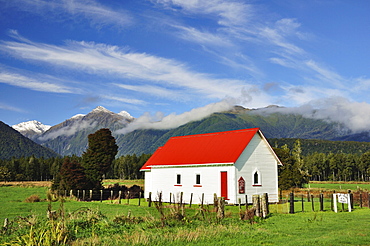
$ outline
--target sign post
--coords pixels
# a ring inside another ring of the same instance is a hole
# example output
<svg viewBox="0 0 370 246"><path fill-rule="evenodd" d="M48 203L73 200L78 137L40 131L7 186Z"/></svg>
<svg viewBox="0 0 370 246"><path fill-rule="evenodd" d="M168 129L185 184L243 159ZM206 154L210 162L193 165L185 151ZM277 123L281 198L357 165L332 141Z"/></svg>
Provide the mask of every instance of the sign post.
<svg viewBox="0 0 370 246"><path fill-rule="evenodd" d="M350 194L340 193L334 193L333 195L334 205L333 203L334 210L337 214L337 198L339 203L347 204L348 206L348 211L351 212L351 201Z"/></svg>

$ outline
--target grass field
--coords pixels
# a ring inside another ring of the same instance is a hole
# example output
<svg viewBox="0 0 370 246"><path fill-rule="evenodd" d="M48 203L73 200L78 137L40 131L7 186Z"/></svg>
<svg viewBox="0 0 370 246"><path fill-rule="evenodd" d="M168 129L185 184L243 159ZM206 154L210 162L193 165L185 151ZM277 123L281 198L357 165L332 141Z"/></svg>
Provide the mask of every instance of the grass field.
<svg viewBox="0 0 370 246"><path fill-rule="evenodd" d="M368 182L310 182L309 184L305 185L304 189L305 188L310 188L328 190L342 191L353 190L357 190L361 189L362 190L366 190L370 191L370 183Z"/></svg>
<svg viewBox="0 0 370 246"><path fill-rule="evenodd" d="M305 202L305 212L301 212L301 203L297 202L295 206L296 214L288 214L288 203L284 204L270 205L271 215L265 219L256 219L257 223L239 220L239 206L226 206L226 218L218 221L211 205L202 215L198 205L193 205L191 209L186 206L184 217L178 218L179 212L174 205L165 207L162 217L155 207L149 208L143 198L139 208L137 199L130 200L128 206L126 200L122 200L120 205L117 201L89 202L81 202L73 200L68 200L63 203L64 217L51 222L45 218L49 202L45 201L30 203L23 202L28 197L36 193L42 199L46 198L47 187L38 186L27 187L23 186L0 186L0 199L1 203L0 222L9 217L13 230L0 230L0 244L11 245L17 244L22 245L23 240L35 239L47 235L54 235L58 233L56 223L63 222L63 234L71 245L165 245L238 245L242 244L255 245L370 245L370 231L368 227L370 220L370 208L355 208L353 212L343 212L335 213L330 210L330 201L326 200L323 212L318 212L318 202L314 213L311 209L311 203ZM61 202L52 202L52 210L59 210ZM20 215L25 220L18 220ZM83 214L77 211L86 211ZM26 223L32 223L31 227Z"/></svg>

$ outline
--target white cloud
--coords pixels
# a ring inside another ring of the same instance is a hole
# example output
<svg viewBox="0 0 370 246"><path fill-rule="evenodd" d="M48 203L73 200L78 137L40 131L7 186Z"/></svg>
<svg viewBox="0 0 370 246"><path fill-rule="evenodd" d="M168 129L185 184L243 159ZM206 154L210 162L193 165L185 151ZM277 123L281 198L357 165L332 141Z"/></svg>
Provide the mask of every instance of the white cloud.
<svg viewBox="0 0 370 246"><path fill-rule="evenodd" d="M300 114L307 118L318 119L341 124L349 129L354 133L369 131L370 127L370 104L363 102L354 102L342 97L331 97L327 98L322 98L311 101L302 105L298 107L282 108L271 108L255 111L258 113L272 113L276 112L290 114Z"/></svg>
<svg viewBox="0 0 370 246"><path fill-rule="evenodd" d="M110 100L117 101L125 103L133 104L138 105L144 105L148 103L144 101L139 99L126 98L121 96L102 95L101 97Z"/></svg>
<svg viewBox="0 0 370 246"><path fill-rule="evenodd" d="M49 65L66 67L73 70L82 71L103 76L116 76L117 78L136 79L164 86L170 86L174 88L190 90L191 93L196 93L211 98L223 99L226 96L238 95L241 88L247 85L244 81L232 79L221 79L215 78L210 74L200 73L192 71L184 64L174 60L151 55L144 53L138 53L132 52L127 49L103 44L70 41L64 46L59 46L33 42L25 39L13 32L13 36L18 41L1 41L0 48L3 52L8 52L13 56L20 59L47 63Z"/></svg>
<svg viewBox="0 0 370 246"><path fill-rule="evenodd" d="M176 10L180 7L183 11L194 14L206 14L212 16L217 16L219 25L227 26L231 26L244 24L251 14L252 16L251 5L243 3L236 1L214 0L209 0L205 1L199 0L151 0L156 3L161 4L168 8L172 8Z"/></svg>
<svg viewBox="0 0 370 246"><path fill-rule="evenodd" d="M218 34L214 34L210 32L206 31L201 31L193 27L188 27L176 25L172 25L172 26L180 31L180 33L179 37L180 37L185 40L193 42L204 45L219 46L225 48L227 48L233 45L227 38Z"/></svg>
<svg viewBox="0 0 370 246"><path fill-rule="evenodd" d="M58 84L51 81L58 81L59 79L51 77L45 76L41 76L42 78L33 77L27 76L27 77L17 73L13 73L0 68L0 83L2 83L14 86L30 89L35 91L39 91L57 93L78 93L78 89L71 88L62 84Z"/></svg>
<svg viewBox="0 0 370 246"><path fill-rule="evenodd" d="M7 2L6 6L10 6L14 8L34 14L44 16L49 19L51 18L62 21L70 19L79 19L81 18L89 21L94 26L98 28L109 25L113 26L124 27L131 24L133 20L132 16L124 10L111 9L98 3L96 0L62 0L64 1L56 0L12 0Z"/></svg>
<svg viewBox="0 0 370 246"><path fill-rule="evenodd" d="M22 113L24 113L24 110L21 109L16 107L5 104L0 102L0 109L4 110L17 112Z"/></svg>
<svg viewBox="0 0 370 246"><path fill-rule="evenodd" d="M97 122L92 120L88 121L84 121L78 120L68 126L59 128L60 129L54 130L53 128L45 133L40 137L38 139L41 141L46 141L52 139L54 139L60 136L71 136L77 132L87 128L94 128L97 124Z"/></svg>
<svg viewBox="0 0 370 246"><path fill-rule="evenodd" d="M185 101L186 99L181 92L174 90L168 89L163 87L148 85L135 85L123 84L113 83L113 85L114 85L125 90L133 91L147 94L163 98L166 98L174 100L180 100L182 97Z"/></svg>
<svg viewBox="0 0 370 246"><path fill-rule="evenodd" d="M134 120L133 122L129 124L124 128L116 131L115 134L126 134L135 130L140 129L169 129L176 128L189 122L194 121L200 120L212 114L212 113L224 111L231 109L234 104L230 101L224 100L218 103L214 103L198 108L192 109L191 111L185 112L179 115L171 114L164 117L162 113L158 113L153 116L147 113Z"/></svg>

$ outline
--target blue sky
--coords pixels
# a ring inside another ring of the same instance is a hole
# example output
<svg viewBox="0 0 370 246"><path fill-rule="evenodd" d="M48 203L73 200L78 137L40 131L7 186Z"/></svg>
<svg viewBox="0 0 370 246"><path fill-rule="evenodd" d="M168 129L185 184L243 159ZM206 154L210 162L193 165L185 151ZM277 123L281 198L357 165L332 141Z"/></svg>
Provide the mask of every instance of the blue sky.
<svg viewBox="0 0 370 246"><path fill-rule="evenodd" d="M202 112L211 105L213 111L224 109L222 102L241 105L250 108L264 107L273 104L301 109L306 107L322 109L330 115L339 119L343 116L337 108L344 108L347 116L356 116L357 125L370 121L364 112L370 112L370 48L370 2L366 0L350 1L319 1L287 0L283 1L189 0L111 0L107 1L99 0L0 0L0 120L10 125L30 120L37 120L49 125L55 125L79 113L85 114L100 105L114 112L127 111L134 117L151 115L152 120L167 116L182 115L184 119L192 112Z"/></svg>

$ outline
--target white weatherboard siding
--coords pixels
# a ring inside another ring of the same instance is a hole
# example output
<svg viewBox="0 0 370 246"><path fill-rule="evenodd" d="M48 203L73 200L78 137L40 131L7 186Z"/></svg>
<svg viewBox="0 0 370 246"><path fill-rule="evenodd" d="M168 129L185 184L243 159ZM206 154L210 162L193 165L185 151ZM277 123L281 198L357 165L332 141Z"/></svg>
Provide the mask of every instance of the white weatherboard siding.
<svg viewBox="0 0 370 246"><path fill-rule="evenodd" d="M204 204L213 204L213 195L215 192L219 198L221 194L221 171L226 171L228 174L228 196L230 200L234 201L236 196L235 189L235 166L205 166L197 167L184 167L160 168L152 167L150 171L145 173L145 184L150 183L146 178L150 177L152 186L150 188L145 186L145 197L147 198L151 190L152 194L152 199L157 200L161 191L162 193L162 200L166 202L170 202L170 193L175 194L175 198L176 202L179 202L181 192L183 192L183 202L188 203L190 202L191 193L193 193L192 204L200 204L201 202L202 193L204 193ZM196 175L200 173L200 184L196 185ZM177 174L181 174L181 184L177 184ZM171 201L174 201L172 196Z"/></svg>
<svg viewBox="0 0 370 246"><path fill-rule="evenodd" d="M149 192L153 191L152 190L152 173L149 169L149 171L145 171L144 182L144 197L147 198L149 197Z"/></svg>
<svg viewBox="0 0 370 246"><path fill-rule="evenodd" d="M274 156L271 152L270 148L264 140L258 133L252 139L235 164L236 170L236 187L235 191L237 194L237 199L240 198L243 204L245 201L245 195L248 195L248 202L251 203L253 194L259 194L268 193L269 198L269 202L278 202L278 190L277 179L278 181L277 172L278 164ZM245 194L238 194L237 180L241 177L245 178L244 179L246 184L245 187ZM260 181L259 185L254 185L253 174L258 170Z"/></svg>

